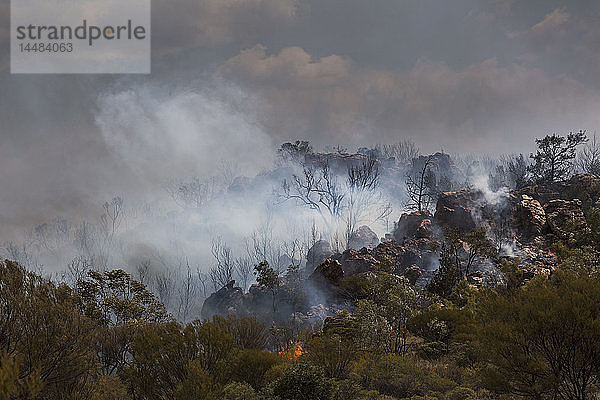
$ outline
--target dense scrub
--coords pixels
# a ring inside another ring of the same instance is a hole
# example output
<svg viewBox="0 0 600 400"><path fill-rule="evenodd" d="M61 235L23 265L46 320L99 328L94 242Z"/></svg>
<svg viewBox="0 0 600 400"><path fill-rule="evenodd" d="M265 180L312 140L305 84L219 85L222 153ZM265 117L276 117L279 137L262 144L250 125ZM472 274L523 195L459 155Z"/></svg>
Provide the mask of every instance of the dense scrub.
<svg viewBox="0 0 600 400"><path fill-rule="evenodd" d="M405 280L381 269L352 314L343 314L328 321L325 330L315 329L297 334L286 348L274 348L272 336L278 334L270 325L251 317L220 317L182 325L171 318L151 293L121 270L91 274L74 288L50 282L8 260L0 264L0 394L2 398L77 399L473 399L483 398L588 399L596 395L600 361L600 287L595 242L582 247L575 242L557 244L563 263L549 276L540 275L524 284L516 261L504 263L506 283L493 289L475 289L462 279L445 299L426 291L416 292Z"/></svg>

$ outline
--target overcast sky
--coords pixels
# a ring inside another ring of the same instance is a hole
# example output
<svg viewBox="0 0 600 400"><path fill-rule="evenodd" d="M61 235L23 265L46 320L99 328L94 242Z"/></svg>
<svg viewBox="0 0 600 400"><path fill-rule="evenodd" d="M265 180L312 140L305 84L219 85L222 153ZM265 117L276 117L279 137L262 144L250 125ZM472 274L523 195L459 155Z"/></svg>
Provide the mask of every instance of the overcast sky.
<svg viewBox="0 0 600 400"><path fill-rule="evenodd" d="M147 76L33 75L10 75L8 47L9 1L0 1L0 232L19 230L49 215L64 214L75 217L115 193L149 196L169 177L203 175L221 161L233 159L250 174L268 163L271 149L284 141L307 138L317 145L342 144L351 147L411 138L425 151L445 150L454 152L529 153L534 137L583 129L594 132L600 125L600 1L505 0L152 0L152 74Z"/></svg>

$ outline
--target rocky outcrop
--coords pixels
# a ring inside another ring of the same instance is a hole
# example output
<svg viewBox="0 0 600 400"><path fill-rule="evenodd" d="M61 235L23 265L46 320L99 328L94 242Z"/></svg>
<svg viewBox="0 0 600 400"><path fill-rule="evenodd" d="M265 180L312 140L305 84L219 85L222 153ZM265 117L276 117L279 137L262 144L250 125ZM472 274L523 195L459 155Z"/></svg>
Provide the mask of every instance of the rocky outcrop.
<svg viewBox="0 0 600 400"><path fill-rule="evenodd" d="M429 238L433 236L432 221L433 217L429 211L419 211L415 212L402 214L396 226L394 233L394 239L400 243L406 238L412 237L419 238Z"/></svg>
<svg viewBox="0 0 600 400"><path fill-rule="evenodd" d="M600 199L600 176L587 174L576 174L567 180L550 184L539 184L528 186L513 192L518 196L525 194L535 199L543 206L544 206L552 200L572 200L577 199L581 201L581 206L583 210L587 210L595 205Z"/></svg>
<svg viewBox="0 0 600 400"><path fill-rule="evenodd" d="M467 189L458 191L441 193L436 206L435 218L435 222L441 226L448 226L456 228L464 232L472 231L477 225L473 216L473 211L483 196L480 192Z"/></svg>
<svg viewBox="0 0 600 400"><path fill-rule="evenodd" d="M582 203L577 199L572 200L552 200L547 203L545 207L545 211L549 228L553 234L561 238L566 239L573 236L577 232L584 232L588 229L582 209Z"/></svg>
<svg viewBox="0 0 600 400"><path fill-rule="evenodd" d="M333 254L330 244L324 240L319 240L308 251L306 256L307 260L306 269L309 273L311 272L326 259Z"/></svg>
<svg viewBox="0 0 600 400"><path fill-rule="evenodd" d="M343 270L344 276L350 276L361 273L372 271L380 264L380 261L373 256L373 250L364 248L360 250L348 249L342 253L334 254L331 258L337 261L341 266Z"/></svg>
<svg viewBox="0 0 600 400"><path fill-rule="evenodd" d="M207 298L204 302L201 312L201 316L204 318L209 318L216 314L223 315L239 313L243 308L244 296L243 290L239 287L235 287L235 281L233 280Z"/></svg>
<svg viewBox="0 0 600 400"><path fill-rule="evenodd" d="M505 226L510 230L517 228L518 239L528 242L539 236L551 233L561 238L568 238L573 231L588 230L583 211L600 203L600 176L578 174L565 181L548 184L539 184L512 191L506 201L490 202L482 191L467 189L443 193L439 196L433 223L441 227L452 227L466 233L478 226L488 226L493 232ZM420 237L413 226L420 220L418 215L405 215L401 216L402 228L395 231L395 238L399 241L404 229L414 237ZM580 197L586 199L581 202Z"/></svg>
<svg viewBox="0 0 600 400"><path fill-rule="evenodd" d="M372 272L380 268L389 269L397 275L404 275L409 268L417 268L421 270L421 276L439 262L437 254L433 249L437 246L435 241L423 238L419 239L411 238L406 238L402 245L395 241L387 241L380 244L375 249L370 249L364 248L360 250L349 249L341 253L335 254L330 258L339 262L343 271L345 277L365 273ZM412 277L416 277L416 271L408 272Z"/></svg>
<svg viewBox="0 0 600 400"><path fill-rule="evenodd" d="M332 285L337 285L344 276L344 272L341 265L337 260L328 259L318 266L310 277L311 280L321 285L331 284Z"/></svg>
<svg viewBox="0 0 600 400"><path fill-rule="evenodd" d="M600 200L600 175L582 174L576 174L566 181L566 199L570 199L572 200L577 199L581 201L582 210L586 211L590 208L595 206Z"/></svg>
<svg viewBox="0 0 600 400"><path fill-rule="evenodd" d="M478 287L495 284L501 281L496 269L504 259L513 260L518 259L523 272L523 279L527 280L540 273L549 274L559 261L550 248L557 238L568 239L574 234L590 232L584 216L589 207L600 205L600 177L588 175L577 175L568 180L548 185L535 185L511 192L508 196L469 189L444 193L440 196L434 216L427 211L402 214L393 233L386 236L382 243L378 243L377 235L365 225L357 229L349 240L350 249L334 255L329 243L323 240L316 242L307 253L307 273L300 281L283 279L281 286L272 290L253 284L246 294L232 281L206 299L201 312L203 319L218 314L256 315L267 319L276 318L282 321L294 321L300 325L319 323L325 319L324 328L325 332L353 333L355 321L347 314L339 314L346 310L353 310L356 298L352 291L353 285L377 279L377 270L385 270L407 278L412 285L422 287L428 282L439 264L439 241L443 240L441 228L452 227L467 233L477 226L483 226L496 245L506 248L497 258L476 257L467 277L468 284ZM298 260L283 255L278 261L279 265L297 264ZM339 156L341 163L360 162L361 158ZM246 185L240 181L239 186Z"/></svg>
<svg viewBox="0 0 600 400"><path fill-rule="evenodd" d="M348 242L348 247L354 249L358 250L364 247L371 248L376 247L379 243L379 239L377 235L368 226L364 225L355 230L350 236Z"/></svg>
<svg viewBox="0 0 600 400"><path fill-rule="evenodd" d="M518 213L518 219L523 231L530 236L535 236L540 235L543 233L546 223L546 214L541 204L530 196L523 194L519 203L517 211Z"/></svg>

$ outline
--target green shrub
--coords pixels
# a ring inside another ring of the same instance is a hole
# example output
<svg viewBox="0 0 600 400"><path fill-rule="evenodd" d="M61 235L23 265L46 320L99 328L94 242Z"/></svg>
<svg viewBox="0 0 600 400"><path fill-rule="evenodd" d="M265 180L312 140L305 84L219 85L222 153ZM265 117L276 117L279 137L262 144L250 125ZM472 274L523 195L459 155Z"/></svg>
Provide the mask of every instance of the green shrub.
<svg viewBox="0 0 600 400"><path fill-rule="evenodd" d="M429 342L423 344L419 346L417 350L417 354L422 358L430 361L437 360L448 353L448 347L446 343L440 342Z"/></svg>
<svg viewBox="0 0 600 400"><path fill-rule="evenodd" d="M252 387L246 383L232 382L225 386L222 391L222 400L258 400L259 396L257 395Z"/></svg>
<svg viewBox="0 0 600 400"><path fill-rule="evenodd" d="M381 357L365 357L355 364L354 372L354 376L357 381L361 383L363 387L376 390L380 393L402 398L425 394L426 388L426 376L425 371L412 360L401 356L389 354Z"/></svg>
<svg viewBox="0 0 600 400"><path fill-rule="evenodd" d="M324 400L328 400L333 399L334 389L333 383L327 378L321 368L305 363L296 363L287 368L279 379L272 385L272 394L284 400L313 400L317 399Z"/></svg>
<svg viewBox="0 0 600 400"><path fill-rule="evenodd" d="M256 390L260 389L265 384L265 374L276 365L283 362L279 354L261 350L254 350L248 349L241 351L234 356L229 363L229 367L228 380L246 383Z"/></svg>

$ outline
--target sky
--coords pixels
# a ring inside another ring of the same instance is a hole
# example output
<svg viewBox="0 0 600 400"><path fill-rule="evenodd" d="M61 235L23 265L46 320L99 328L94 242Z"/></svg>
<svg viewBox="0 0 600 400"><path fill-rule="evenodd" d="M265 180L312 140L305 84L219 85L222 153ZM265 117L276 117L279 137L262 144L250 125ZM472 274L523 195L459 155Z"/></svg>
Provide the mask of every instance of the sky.
<svg viewBox="0 0 600 400"><path fill-rule="evenodd" d="M310 140L316 147L340 144L348 148L411 139L425 152L530 153L534 137L583 129L594 132L600 124L600 1L507 0L152 0L152 73L148 75L11 75L9 69L9 1L0 0L0 241L50 215L82 216L118 192L146 198L159 193L168 178L209 175L219 164L233 162L249 176L268 166L278 145L289 140Z"/></svg>

